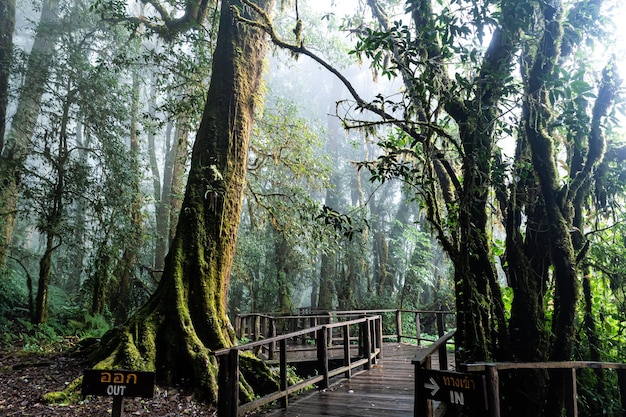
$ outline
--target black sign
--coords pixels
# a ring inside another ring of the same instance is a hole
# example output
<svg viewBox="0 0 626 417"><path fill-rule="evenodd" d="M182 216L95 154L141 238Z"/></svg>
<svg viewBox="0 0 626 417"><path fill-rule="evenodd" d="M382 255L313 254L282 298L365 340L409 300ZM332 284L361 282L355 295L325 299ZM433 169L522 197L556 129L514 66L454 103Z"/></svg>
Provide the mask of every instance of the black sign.
<svg viewBox="0 0 626 417"><path fill-rule="evenodd" d="M145 372L121 370L100 370L88 369L84 371L82 386L82 395L112 396L117 397L139 397L150 398L154 396L155 376L154 372Z"/></svg>
<svg viewBox="0 0 626 417"><path fill-rule="evenodd" d="M416 394L432 400L439 401L468 410L483 412L487 410L487 403L485 381L483 375L456 372L432 370L424 369L416 369Z"/></svg>

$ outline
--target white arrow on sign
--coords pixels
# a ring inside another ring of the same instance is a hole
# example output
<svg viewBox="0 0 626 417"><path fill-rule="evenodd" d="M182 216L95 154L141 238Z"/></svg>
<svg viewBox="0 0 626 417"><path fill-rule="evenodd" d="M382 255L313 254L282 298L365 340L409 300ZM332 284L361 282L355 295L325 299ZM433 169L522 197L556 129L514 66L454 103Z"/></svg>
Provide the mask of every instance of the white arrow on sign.
<svg viewBox="0 0 626 417"><path fill-rule="evenodd" d="M429 380L430 383L426 382L424 385L424 388L431 390L431 396L433 396L439 391L440 387L434 379L432 376Z"/></svg>

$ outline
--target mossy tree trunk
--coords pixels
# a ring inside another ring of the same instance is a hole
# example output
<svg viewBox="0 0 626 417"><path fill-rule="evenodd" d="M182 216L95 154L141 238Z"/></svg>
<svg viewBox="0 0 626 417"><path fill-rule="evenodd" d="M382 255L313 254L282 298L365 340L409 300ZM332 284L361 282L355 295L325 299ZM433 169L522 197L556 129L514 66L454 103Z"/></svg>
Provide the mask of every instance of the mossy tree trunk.
<svg viewBox="0 0 626 417"><path fill-rule="evenodd" d="M226 297L240 216L249 140L262 74L262 64L267 44L264 33L234 20L232 7L242 8L239 0L222 1L218 37L213 61L212 78L202 119L193 149L190 171L176 233L167 256L163 275L155 294L124 326L109 333L103 340L100 354L107 354L98 366L115 366L156 370L158 380L167 383L180 383L191 386L209 403L217 402L215 360L209 352L235 344L234 333L226 313ZM273 7L273 0L259 0L258 6L268 13ZM248 8L243 8L244 16L256 13Z"/></svg>
<svg viewBox="0 0 626 417"><path fill-rule="evenodd" d="M424 145L424 151L432 160L432 172L442 186L444 198L450 211L447 222L456 225L451 230L442 225L437 199L428 200L428 218L438 231L438 238L454 264L457 319L456 341L458 360L462 362L487 360L507 355L509 340L500 288L492 258L488 208L493 179L495 146L497 135L495 122L500 115L498 105L505 92L506 79L511 76L514 57L519 48L522 26L528 21L519 17L523 11L519 2L502 1L499 21L472 83L471 100L462 100L454 93L455 81L449 78L436 31L431 30L435 25L432 5L429 0L423 0L415 3L411 10L418 36L422 41L417 48L424 70L424 77L435 81L441 88L437 93L446 111L458 126L461 177L454 175L449 167L454 154L451 150L449 156L437 146L435 132L427 131L416 137ZM410 93L418 108L418 118L428 120L432 117L427 105L428 99L422 96L419 89L411 88ZM413 79L410 84L422 82Z"/></svg>
<svg viewBox="0 0 626 417"><path fill-rule="evenodd" d="M587 152L584 161L577 161L577 155L573 155L570 183L565 187L560 186L560 175L556 165L555 132L551 124L553 120L550 93L552 86L549 80L554 79L555 65L568 50L563 44L564 26L560 1L543 7L542 15L545 28L536 55L529 68L525 108L524 131L532 153L532 163L540 187L546 221L550 255L555 286L554 309L551 327L552 338L549 360L562 361L571 359L575 333L574 321L579 294L578 262L585 256L580 230L582 203L589 193L588 181L595 167L602 161L606 144L602 133L601 124L614 98L617 87L617 79L613 62L609 63L604 71L592 113L590 128L585 132ZM564 397L564 373L553 372L550 376L549 399L543 415L550 416L561 416Z"/></svg>
<svg viewBox="0 0 626 417"><path fill-rule="evenodd" d="M382 64L376 69L401 71L410 103L410 123L399 122L381 107L364 101L353 92L357 103L401 128L411 139L411 150L423 159L407 174L398 175L417 188L420 198L424 199L428 219L454 265L457 312L457 360L464 362L491 360L541 361L570 359L574 337L574 314L578 298L578 265L585 255L583 203L588 199L591 174L602 160L605 147L601 126L616 90L615 68L609 63L599 86L591 120L579 116L587 113L584 94L576 94L576 103L559 86L570 81L559 72L570 63L563 60L588 39L599 22L602 0L564 5L561 1L503 0L492 4L498 9L487 49L473 62L466 76L458 68L458 57L463 62L468 55L451 53L457 46L449 42L449 15L438 14L431 0L406 1L415 29L414 49L406 50L405 32L394 31L381 0L367 0L373 14L385 35L371 34L360 53L387 53L392 63L388 68ZM564 384L559 374L539 375L531 371L515 375L515 385L503 383L509 416L561 415ZM506 273L514 293L510 321L506 319L497 275L491 221L502 213L506 227ZM522 104L519 130L513 133L503 123L506 97L517 96ZM513 176L509 175L497 139L513 135L518 139ZM391 143L373 171L386 174L398 166L386 161L406 151ZM566 147L571 178L564 187L556 165ZM480 18L467 28L481 38L486 22ZM515 61L520 56L523 92L516 87ZM443 112L454 122L454 131L448 138L449 120L441 123ZM554 283L554 301L548 304L544 298L553 291L549 283ZM490 208L493 197L498 199L500 211ZM582 147L581 155L571 155L571 148ZM398 43L388 41L398 35Z"/></svg>

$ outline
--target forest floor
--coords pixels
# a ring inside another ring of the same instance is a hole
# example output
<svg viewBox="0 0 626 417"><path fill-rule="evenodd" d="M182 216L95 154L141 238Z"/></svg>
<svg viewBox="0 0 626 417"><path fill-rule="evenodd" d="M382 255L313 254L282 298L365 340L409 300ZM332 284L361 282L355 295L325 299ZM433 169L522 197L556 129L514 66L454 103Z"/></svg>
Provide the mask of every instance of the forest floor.
<svg viewBox="0 0 626 417"><path fill-rule="evenodd" d="M44 401L43 394L61 390L82 374L87 365L83 357L69 352L61 353L39 353L25 352L22 348L0 349L0 416L34 416L57 417L63 416L82 417L103 417L112 415L112 399L108 397L96 397L90 396L76 404L51 404ZM195 400L190 394L175 388L157 387L154 397L149 399L124 398L123 416L216 416L215 410Z"/></svg>

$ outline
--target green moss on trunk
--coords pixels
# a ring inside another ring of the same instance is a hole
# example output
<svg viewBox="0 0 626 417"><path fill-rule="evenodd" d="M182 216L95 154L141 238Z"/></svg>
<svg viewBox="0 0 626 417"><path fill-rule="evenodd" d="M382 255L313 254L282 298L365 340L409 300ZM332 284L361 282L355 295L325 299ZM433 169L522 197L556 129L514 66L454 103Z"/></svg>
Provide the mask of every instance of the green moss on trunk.
<svg viewBox="0 0 626 417"><path fill-rule="evenodd" d="M260 87L267 36L252 27L239 24L233 19L231 6L240 6L240 2L232 0L222 2L219 32L214 58L212 78L202 119L193 149L190 172L175 237L165 261L165 268L158 289L148 302L121 327L107 333L94 359L98 368L123 368L155 371L159 383L178 384L192 388L201 400L217 404L217 362L210 351L232 346L235 342L234 332L227 316L226 299L240 216L249 142L254 113L254 106ZM254 394L248 387L266 386L273 378L265 366L246 358L242 396L250 400ZM262 0L258 5L269 12L273 6L273 0Z"/></svg>

